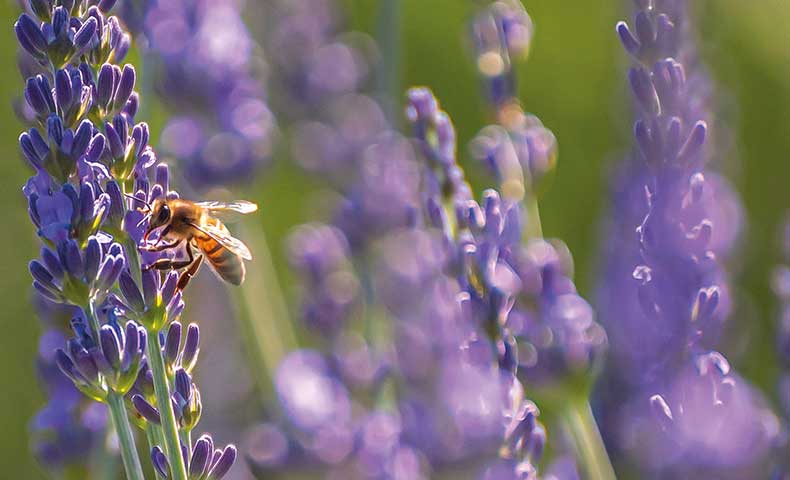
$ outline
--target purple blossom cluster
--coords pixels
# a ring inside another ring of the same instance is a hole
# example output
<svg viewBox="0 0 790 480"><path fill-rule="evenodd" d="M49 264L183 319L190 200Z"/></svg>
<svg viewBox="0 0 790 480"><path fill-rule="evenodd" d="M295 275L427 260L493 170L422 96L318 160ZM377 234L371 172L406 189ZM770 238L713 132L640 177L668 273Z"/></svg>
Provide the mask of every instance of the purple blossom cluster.
<svg viewBox="0 0 790 480"><path fill-rule="evenodd" d="M606 244L605 274L600 285L599 305L611 342L610 368L604 385L619 398L603 393L610 442L652 475L678 477L703 474L720 478L742 478L758 474L775 431L775 419L758 392L733 372L724 356L716 351L724 322L732 310L733 296L725 266L737 239L740 211L739 201L724 179L706 166L718 154L711 146L711 86L694 50L687 2L674 0L637 1L633 24L617 23L619 39L634 62L627 75L634 102L636 147L615 179L613 206Z"/></svg>
<svg viewBox="0 0 790 480"><path fill-rule="evenodd" d="M265 65L259 48L242 20L242 2L238 0L148 1L123 3L128 4L141 4L141 8L124 10L132 23L139 23L147 41L146 66L152 69L151 84L171 114L161 136L161 152L176 159L181 172L194 187L201 188L247 182L268 162L276 132L275 120L267 104L264 79Z"/></svg>
<svg viewBox="0 0 790 480"><path fill-rule="evenodd" d="M180 315L185 307L176 271L164 275L147 267L163 253L146 252L144 235L148 226L147 205L158 198L179 196L169 189L167 165L158 161L150 145L148 124L135 120L139 107L134 66L122 63L131 42L116 16L108 15L115 2L30 0L28 12L22 14L14 27L21 48L41 68L25 82L24 97L33 127L19 136L20 149L34 173L23 188L31 220L42 245L40 257L29 264L40 313L48 328L41 340L39 371L51 397L48 406L35 418L36 450L45 465L58 472L79 463L84 469L92 455L116 456L118 452L104 451L111 435L116 437L127 479L144 478L129 417L146 433L155 469L162 478L187 479L187 467L191 475L219 479L231 468L237 454L234 446L217 449L207 435L196 442L192 455L182 455L182 448L189 449L191 434L201 415L200 395L190 377L198 352L198 327L191 323L182 346ZM117 473L84 471L82 475L105 476ZM108 406L109 423L101 404ZM92 402L81 399L79 391Z"/></svg>

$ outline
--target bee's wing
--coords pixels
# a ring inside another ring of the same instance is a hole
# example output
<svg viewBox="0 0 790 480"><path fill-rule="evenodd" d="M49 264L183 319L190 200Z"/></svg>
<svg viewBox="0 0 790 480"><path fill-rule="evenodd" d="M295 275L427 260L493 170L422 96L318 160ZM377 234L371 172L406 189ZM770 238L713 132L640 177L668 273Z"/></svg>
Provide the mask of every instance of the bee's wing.
<svg viewBox="0 0 790 480"><path fill-rule="evenodd" d="M230 234L227 230L221 229L209 224L203 225L191 224L191 226L212 238L233 253L246 260L252 260L252 255L247 246L240 240L230 235Z"/></svg>
<svg viewBox="0 0 790 480"><path fill-rule="evenodd" d="M240 215L248 214L257 211L258 207L256 203L242 200L229 202L210 201L196 202L196 205L208 211L210 215L218 218L225 222L232 222L237 221Z"/></svg>

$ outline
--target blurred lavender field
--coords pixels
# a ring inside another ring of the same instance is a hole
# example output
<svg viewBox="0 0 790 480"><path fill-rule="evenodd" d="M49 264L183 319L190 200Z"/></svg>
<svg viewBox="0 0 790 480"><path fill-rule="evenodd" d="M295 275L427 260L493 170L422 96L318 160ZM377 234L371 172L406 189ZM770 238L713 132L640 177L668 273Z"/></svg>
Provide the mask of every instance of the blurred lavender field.
<svg viewBox="0 0 790 480"><path fill-rule="evenodd" d="M790 166L790 7L781 0L617 0L582 6L575 1L342 0L5 0L0 6L6 34L0 53L9 70L0 83L6 101L3 175L8 216L2 279L5 326L2 462L3 478L348 479L483 479L487 480L655 478L790 479ZM177 199L257 202L260 211L226 225L253 253L240 288L204 271L193 280L147 267L181 260L174 250L156 251L174 217L156 206Z"/></svg>

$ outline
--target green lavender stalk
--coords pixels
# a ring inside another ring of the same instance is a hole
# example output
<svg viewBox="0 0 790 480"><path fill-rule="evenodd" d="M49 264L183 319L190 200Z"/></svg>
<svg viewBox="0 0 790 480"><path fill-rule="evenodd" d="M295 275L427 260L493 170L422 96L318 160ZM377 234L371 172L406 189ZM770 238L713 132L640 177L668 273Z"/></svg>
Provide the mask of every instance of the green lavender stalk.
<svg viewBox="0 0 790 480"><path fill-rule="evenodd" d="M178 427L170 399L171 393L164 361L159 343L159 331L151 331L147 338L147 344L146 353L153 376L156 399L161 419L165 450L174 480L187 480L186 467L181 453Z"/></svg>

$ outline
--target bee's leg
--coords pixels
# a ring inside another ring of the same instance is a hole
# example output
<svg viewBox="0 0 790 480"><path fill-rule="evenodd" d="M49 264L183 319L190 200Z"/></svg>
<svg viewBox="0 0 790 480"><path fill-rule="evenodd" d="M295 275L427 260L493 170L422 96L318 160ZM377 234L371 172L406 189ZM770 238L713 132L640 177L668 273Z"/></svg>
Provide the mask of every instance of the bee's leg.
<svg viewBox="0 0 790 480"><path fill-rule="evenodd" d="M203 254L198 254L190 266L183 272L179 278L177 285L177 290L184 290L187 285L193 276L194 277L196 275L199 269L202 264L203 258Z"/></svg>
<svg viewBox="0 0 790 480"><path fill-rule="evenodd" d="M177 240L171 243L167 244L158 245L158 242L152 245L147 245L141 248L149 252L158 252L178 247L183 241L183 239Z"/></svg>
<svg viewBox="0 0 790 480"><path fill-rule="evenodd" d="M186 250L187 254L187 260L176 260L168 258L162 258L144 267L143 270L146 271L151 269L162 270L177 270L189 266L194 262L194 258L191 247L187 246ZM182 243L180 240L178 244Z"/></svg>

